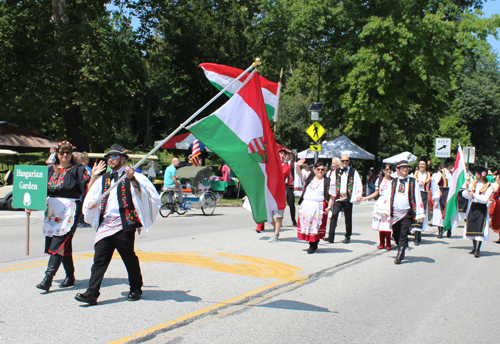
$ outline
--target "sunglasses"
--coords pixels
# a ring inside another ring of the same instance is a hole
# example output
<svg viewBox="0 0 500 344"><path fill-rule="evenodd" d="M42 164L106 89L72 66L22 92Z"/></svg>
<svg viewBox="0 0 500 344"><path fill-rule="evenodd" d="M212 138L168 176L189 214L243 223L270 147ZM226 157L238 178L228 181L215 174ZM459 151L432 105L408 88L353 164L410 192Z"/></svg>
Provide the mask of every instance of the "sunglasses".
<svg viewBox="0 0 500 344"><path fill-rule="evenodd" d="M106 159L110 159L115 160L121 157L121 155L110 155L106 157L108 158Z"/></svg>
<svg viewBox="0 0 500 344"><path fill-rule="evenodd" d="M349 162L351 160L341 160L341 162Z"/></svg>
<svg viewBox="0 0 500 344"><path fill-rule="evenodd" d="M323 168L318 168L315 170L320 171L325 171L325 169Z"/></svg>
<svg viewBox="0 0 500 344"><path fill-rule="evenodd" d="M61 151L63 152L58 152L59 155L70 155L73 153L69 151Z"/></svg>

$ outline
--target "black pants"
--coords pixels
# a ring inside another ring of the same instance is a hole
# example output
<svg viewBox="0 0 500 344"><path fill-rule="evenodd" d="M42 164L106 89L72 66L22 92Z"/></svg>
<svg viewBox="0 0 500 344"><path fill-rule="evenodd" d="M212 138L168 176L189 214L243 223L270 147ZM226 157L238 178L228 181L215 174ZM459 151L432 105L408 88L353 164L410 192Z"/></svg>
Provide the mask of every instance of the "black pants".
<svg viewBox="0 0 500 344"><path fill-rule="evenodd" d="M91 270L91 274L88 291L93 294L98 296L100 287L105 273L108 267L115 249L118 251L127 269L130 288L132 290L141 289L143 282L138 258L134 252L135 230L125 232L122 230L113 235L100 240L94 247L95 251L94 262Z"/></svg>
<svg viewBox="0 0 500 344"><path fill-rule="evenodd" d="M286 195L287 205L289 206L290 212L291 217L293 224L296 224L295 211L295 206L294 201L295 203L294 188L292 187L288 187L287 185Z"/></svg>
<svg viewBox="0 0 500 344"><path fill-rule="evenodd" d="M403 218L392 226L393 232L393 237L398 247L408 247L408 236L410 228L410 226L413 220L413 215L408 212Z"/></svg>
<svg viewBox="0 0 500 344"><path fill-rule="evenodd" d="M350 238L352 234L352 214L353 204L347 200L335 202L332 208L332 216L330 224L329 233L329 238L332 239L334 238L337 225L338 217L340 211L343 210L345 217L345 224L346 232L345 237Z"/></svg>

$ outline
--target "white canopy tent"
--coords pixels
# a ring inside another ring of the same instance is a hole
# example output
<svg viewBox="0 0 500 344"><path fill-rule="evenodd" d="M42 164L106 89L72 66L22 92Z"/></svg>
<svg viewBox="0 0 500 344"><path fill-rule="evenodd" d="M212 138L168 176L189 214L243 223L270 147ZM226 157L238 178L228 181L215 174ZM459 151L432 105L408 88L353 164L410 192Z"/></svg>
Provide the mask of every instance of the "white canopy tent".
<svg viewBox="0 0 500 344"><path fill-rule="evenodd" d="M343 155L347 155L351 158L355 159L368 160L374 160L375 156L357 145L349 139L344 135L343 135L329 142L323 142L322 146L322 150L319 154L319 158L327 158L340 157ZM314 158L314 153L308 149L298 153L298 158L302 159L303 158Z"/></svg>
<svg viewBox="0 0 500 344"><path fill-rule="evenodd" d="M417 158L416 156L409 152L406 151L390 157L389 157L383 160L383 163L395 164L400 161L405 160L409 161L407 162L412 162L416 160Z"/></svg>

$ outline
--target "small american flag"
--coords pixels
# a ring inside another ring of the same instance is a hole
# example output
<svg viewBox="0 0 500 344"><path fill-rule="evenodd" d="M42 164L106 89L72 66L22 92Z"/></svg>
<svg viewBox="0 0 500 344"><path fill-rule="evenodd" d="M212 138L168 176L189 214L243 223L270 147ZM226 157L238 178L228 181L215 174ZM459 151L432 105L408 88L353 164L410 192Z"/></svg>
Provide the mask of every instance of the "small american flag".
<svg viewBox="0 0 500 344"><path fill-rule="evenodd" d="M189 156L193 165L196 166L201 166L201 163L199 157L198 157L201 153L200 149L199 140L197 139L195 139L193 143L192 154Z"/></svg>

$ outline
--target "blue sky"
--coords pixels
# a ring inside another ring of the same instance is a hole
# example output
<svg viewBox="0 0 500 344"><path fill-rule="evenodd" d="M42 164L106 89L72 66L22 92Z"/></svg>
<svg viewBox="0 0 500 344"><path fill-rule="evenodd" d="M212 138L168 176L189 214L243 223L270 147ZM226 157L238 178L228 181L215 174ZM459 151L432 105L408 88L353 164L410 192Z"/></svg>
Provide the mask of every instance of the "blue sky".
<svg viewBox="0 0 500 344"><path fill-rule="evenodd" d="M484 17L488 18L492 16L494 14L500 14L500 0L491 0L486 2L485 2L483 7L483 11L486 15ZM493 48L496 52L497 53L497 57L500 58L500 41L496 40L493 36L491 36L487 38L488 42Z"/></svg>

